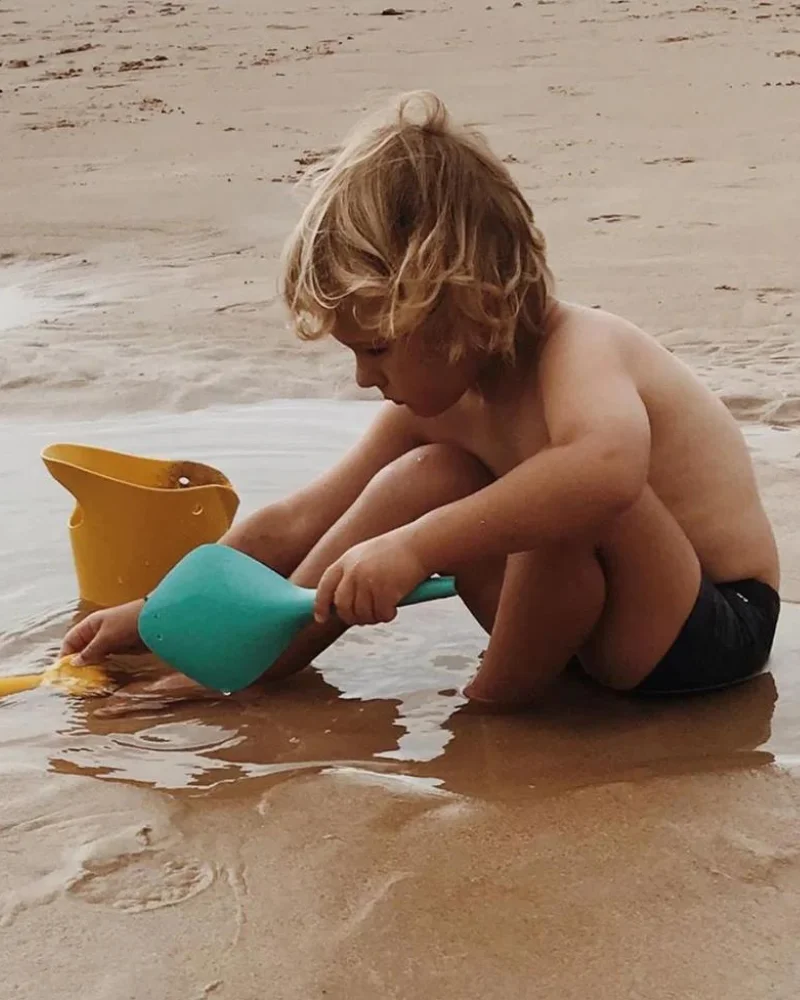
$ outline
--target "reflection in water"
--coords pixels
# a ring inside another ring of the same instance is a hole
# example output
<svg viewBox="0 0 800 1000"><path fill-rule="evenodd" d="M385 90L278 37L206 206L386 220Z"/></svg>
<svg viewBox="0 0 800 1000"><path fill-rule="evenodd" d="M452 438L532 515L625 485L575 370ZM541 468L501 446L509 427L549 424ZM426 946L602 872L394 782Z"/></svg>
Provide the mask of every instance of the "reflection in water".
<svg viewBox="0 0 800 1000"><path fill-rule="evenodd" d="M775 661L781 699L771 674L725 693L691 699L637 701L605 691L578 674L565 676L548 701L522 717L459 716L460 697L452 692L469 679L485 638L456 600L406 609L392 625L353 631L318 660L317 669L250 698L178 706L169 713L106 719L96 717L93 705L38 690L0 702L0 769L34 772L43 768L197 794L225 794L282 779L299 771L358 770L363 779L405 783L406 789L445 789L490 798L545 796L590 784L642 780L654 775L759 766L777 759L783 767L800 761L800 690L787 666L800 650L800 620L796 608L785 606ZM135 449L131 426L60 428L58 437L142 452L205 460L226 471L243 497L243 513L301 484L329 464L354 439L371 415L372 404L298 403L137 420ZM0 471L10 502L0 556L10 569L0 590L0 653L3 672L28 672L49 663L75 611L66 602L75 589L65 525L71 504L38 466L38 451L53 433L25 424L8 436L10 463ZM120 663L121 670L156 670L145 658L130 658Z"/></svg>
<svg viewBox="0 0 800 1000"><path fill-rule="evenodd" d="M513 799L549 796L572 788L623 781L639 781L658 775L749 768L771 763L771 723L778 695L774 679L769 673L750 683L709 697L639 701L604 691L580 675L566 676L547 703L523 716L477 718L453 712L459 699L422 685L411 692L407 677L398 676L394 691L387 690L386 674L380 674L381 697L364 700L372 675L354 658L348 669L360 696L331 686L321 672L311 671L234 709L230 702L202 703L203 719L197 718L197 706L181 706L169 717L96 719L88 703L77 704L70 739L56 752L50 744L50 765L59 772L82 773L199 792L234 790L245 779L272 782L300 771L356 768L391 779L425 781L426 785L490 799ZM414 724L422 716L427 718L415 756ZM444 748L434 756L429 754L434 731Z"/></svg>

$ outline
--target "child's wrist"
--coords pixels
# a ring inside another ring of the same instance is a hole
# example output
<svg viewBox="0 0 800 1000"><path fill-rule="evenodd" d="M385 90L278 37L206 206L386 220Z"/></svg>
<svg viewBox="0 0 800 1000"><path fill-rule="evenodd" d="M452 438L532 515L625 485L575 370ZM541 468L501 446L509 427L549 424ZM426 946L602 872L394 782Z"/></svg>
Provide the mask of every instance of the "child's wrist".
<svg viewBox="0 0 800 1000"><path fill-rule="evenodd" d="M435 573L445 572L446 568L437 564L437 558L430 541L430 534L426 529L426 525L421 523L421 519L407 525L400 529L406 536L404 540L413 556L420 566L425 578Z"/></svg>

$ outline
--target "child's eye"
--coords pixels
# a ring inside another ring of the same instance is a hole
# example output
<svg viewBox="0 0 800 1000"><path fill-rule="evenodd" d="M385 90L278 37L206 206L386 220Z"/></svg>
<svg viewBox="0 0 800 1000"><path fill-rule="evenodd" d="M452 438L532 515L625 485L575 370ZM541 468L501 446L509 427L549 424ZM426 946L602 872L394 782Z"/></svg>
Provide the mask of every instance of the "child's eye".
<svg viewBox="0 0 800 1000"><path fill-rule="evenodd" d="M372 357L381 356L379 355L385 354L388 349L386 345L376 345L365 350L366 354Z"/></svg>

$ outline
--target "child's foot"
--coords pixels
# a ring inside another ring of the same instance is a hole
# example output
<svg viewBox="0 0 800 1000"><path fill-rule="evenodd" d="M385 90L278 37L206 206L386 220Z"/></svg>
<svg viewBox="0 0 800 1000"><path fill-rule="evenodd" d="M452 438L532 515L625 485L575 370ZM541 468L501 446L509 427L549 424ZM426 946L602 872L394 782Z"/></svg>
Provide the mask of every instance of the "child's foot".
<svg viewBox="0 0 800 1000"><path fill-rule="evenodd" d="M97 708L94 714L99 717L114 717L141 711L158 711L182 702L219 699L224 696L219 692L205 687L179 673L173 673L154 681L139 681L127 685L109 697L103 705Z"/></svg>

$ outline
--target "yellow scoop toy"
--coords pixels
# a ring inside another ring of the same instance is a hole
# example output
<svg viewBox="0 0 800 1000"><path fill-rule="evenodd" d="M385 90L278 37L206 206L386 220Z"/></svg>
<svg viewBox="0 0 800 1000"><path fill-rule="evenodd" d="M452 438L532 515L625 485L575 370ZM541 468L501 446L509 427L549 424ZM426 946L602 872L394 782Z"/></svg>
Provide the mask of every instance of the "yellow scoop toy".
<svg viewBox="0 0 800 1000"><path fill-rule="evenodd" d="M87 697L101 697L112 693L118 686L102 667L89 665L78 667L73 665L71 656L65 656L40 674L0 677L0 697L26 691L42 686L53 687L69 695Z"/></svg>

